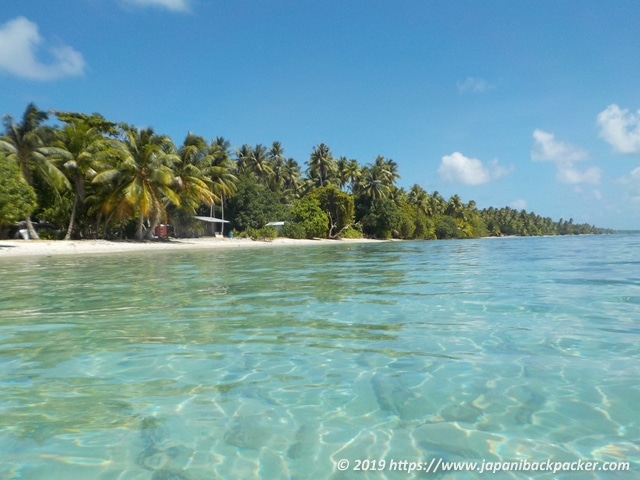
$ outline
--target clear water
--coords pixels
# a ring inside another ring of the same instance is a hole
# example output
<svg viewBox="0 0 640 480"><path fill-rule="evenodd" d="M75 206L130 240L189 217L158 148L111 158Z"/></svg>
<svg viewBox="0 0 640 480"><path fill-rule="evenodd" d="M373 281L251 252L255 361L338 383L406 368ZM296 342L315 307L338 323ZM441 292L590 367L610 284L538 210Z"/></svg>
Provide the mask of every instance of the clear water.
<svg viewBox="0 0 640 480"><path fill-rule="evenodd" d="M640 235L559 238L521 238L322 246L18 259L0 261L0 479L129 480L271 479L496 478L637 478L640 472ZM432 460L629 461L632 472L480 474L474 471L443 474L338 471L335 463L341 459L428 461Z"/></svg>

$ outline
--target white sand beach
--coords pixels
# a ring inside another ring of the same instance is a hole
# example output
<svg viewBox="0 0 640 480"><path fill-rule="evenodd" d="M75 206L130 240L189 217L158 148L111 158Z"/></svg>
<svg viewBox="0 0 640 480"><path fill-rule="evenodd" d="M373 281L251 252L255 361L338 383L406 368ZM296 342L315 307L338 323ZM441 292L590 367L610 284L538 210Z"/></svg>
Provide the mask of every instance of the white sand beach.
<svg viewBox="0 0 640 480"><path fill-rule="evenodd" d="M382 240L360 239L349 239L331 240L327 239L299 240L284 238L277 238L272 241L254 241L249 239L202 237L203 238L179 239L174 239L166 241L150 241L146 242L124 241L91 240L69 241L31 240L0 240L0 258L9 257L66 255L82 255L116 253L123 252L146 252L176 250L195 250L229 248L272 248L280 246L309 245L332 245L350 243L376 243Z"/></svg>

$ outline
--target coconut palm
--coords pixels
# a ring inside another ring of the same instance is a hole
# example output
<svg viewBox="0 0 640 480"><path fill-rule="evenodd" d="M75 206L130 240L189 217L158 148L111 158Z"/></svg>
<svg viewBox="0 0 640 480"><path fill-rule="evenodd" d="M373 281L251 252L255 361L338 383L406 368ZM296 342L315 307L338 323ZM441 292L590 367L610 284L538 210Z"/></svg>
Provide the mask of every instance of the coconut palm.
<svg viewBox="0 0 640 480"><path fill-rule="evenodd" d="M202 204L211 205L219 198L211 190L212 182L205 172L210 167L212 160L212 150L203 137L188 133L178 152L179 160L174 167L174 175L175 189L179 194L181 208L191 215L195 214L197 208Z"/></svg>
<svg viewBox="0 0 640 480"><path fill-rule="evenodd" d="M463 221L467 221L467 218L465 206L460 197L456 194L449 199L446 209L445 208L445 213L450 216Z"/></svg>
<svg viewBox="0 0 640 480"><path fill-rule="evenodd" d="M308 172L308 176L316 186L326 186L331 180L335 178L337 169L336 163L328 146L323 143L321 143L313 149L308 162L309 167Z"/></svg>
<svg viewBox="0 0 640 480"><path fill-rule="evenodd" d="M122 220L137 218L136 239L141 241L145 238L144 229L145 220L150 224L146 236L149 238L155 227L166 214L166 204L170 202L179 207L181 199L175 189L176 183L173 168L180 160L169 137L156 134L152 128L140 129L130 126L122 126L123 140L120 146L120 157L118 162L95 176L92 183L105 185L109 190L102 206L103 211Z"/></svg>
<svg viewBox="0 0 640 480"><path fill-rule="evenodd" d="M229 153L230 147L230 143L222 137L218 137L211 142L211 164L203 171L210 179L212 183L211 190L218 197L223 205L225 198L235 193L237 178L233 173L233 164Z"/></svg>
<svg viewBox="0 0 640 480"><path fill-rule="evenodd" d="M282 185L286 193L289 192L295 196L299 194L301 187L301 176L302 176L300 167L296 160L292 158L288 158L285 162L281 170Z"/></svg>
<svg viewBox="0 0 640 480"><path fill-rule="evenodd" d="M447 204L445 200L442 196L438 191L434 191L429 200L431 206L430 207L433 216L441 215L444 214Z"/></svg>
<svg viewBox="0 0 640 480"><path fill-rule="evenodd" d="M356 186L360 179L361 173L361 167L356 159L349 159L347 167L347 177L349 181L348 188L350 193L354 193Z"/></svg>
<svg viewBox="0 0 640 480"><path fill-rule="evenodd" d="M248 163L249 170L253 172L261 183L268 185L271 177L274 172L269 160L266 147L258 143L252 150L252 154L249 156Z"/></svg>
<svg viewBox="0 0 640 480"><path fill-rule="evenodd" d="M375 166L368 165L362 169L360 181L357 188L359 193L373 200L378 200L386 198L390 190L383 173L383 171Z"/></svg>
<svg viewBox="0 0 640 480"><path fill-rule="evenodd" d="M270 186L272 190L280 190L284 189L284 175L283 177L285 163L284 150L280 142L278 141L274 141L267 154L267 158L272 171Z"/></svg>
<svg viewBox="0 0 640 480"><path fill-rule="evenodd" d="M343 156L336 161L337 178L341 189L346 189L351 193L353 193L355 186L359 179L361 170L357 160L353 159L350 160Z"/></svg>
<svg viewBox="0 0 640 480"><path fill-rule="evenodd" d="M239 148L237 148L235 152L236 156L236 170L238 174L242 174L246 173L250 171L249 167L250 159L253 153L252 149L253 148L246 144L244 144Z"/></svg>
<svg viewBox="0 0 640 480"><path fill-rule="evenodd" d="M377 156L372 167L372 168L377 169L380 177L387 187L392 187L400 176L398 172L398 166L396 162L392 159L388 159L382 156Z"/></svg>
<svg viewBox="0 0 640 480"><path fill-rule="evenodd" d="M8 160L18 165L22 179L30 186L34 187L34 175L57 191L63 189L70 188L70 183L61 170L56 166L54 156L60 153L55 147L51 147L45 140L47 132L41 125L49 117L46 113L37 109L37 107L31 102L27 107L20 123L16 123L12 117L8 115L4 117L5 134L0 139L0 148L5 154ZM30 238L39 239L33 226L29 215L26 222Z"/></svg>
<svg viewBox="0 0 640 480"><path fill-rule="evenodd" d="M104 136L108 133L115 133L115 124L107 121L99 115L93 115L89 116L81 114L60 112L54 112L59 119L67 124L56 132L56 140L55 145L60 151L59 155L64 159L63 170L68 174L73 185L73 200L68 228L64 240L70 240L76 227L76 217L78 208L85 200L85 181L89 180L95 176L98 163L117 153L117 145L115 140Z"/></svg>
<svg viewBox="0 0 640 480"><path fill-rule="evenodd" d="M422 187L417 184L414 184L407 195L408 200L412 205L416 207L428 216L430 211L429 198L428 194Z"/></svg>

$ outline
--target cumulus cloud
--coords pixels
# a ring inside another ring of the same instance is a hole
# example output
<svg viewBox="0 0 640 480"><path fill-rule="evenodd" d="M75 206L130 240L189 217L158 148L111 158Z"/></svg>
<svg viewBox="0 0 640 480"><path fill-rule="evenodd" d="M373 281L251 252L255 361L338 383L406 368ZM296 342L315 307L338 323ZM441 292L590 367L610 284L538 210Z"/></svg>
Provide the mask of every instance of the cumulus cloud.
<svg viewBox="0 0 640 480"><path fill-rule="evenodd" d="M600 128L600 136L613 147L615 151L625 154L629 154L640 153L640 111L633 113L626 109L621 109L617 104L611 104L603 111L598 114L597 121Z"/></svg>
<svg viewBox="0 0 640 480"><path fill-rule="evenodd" d="M457 84L458 91L461 93L484 93L491 90L496 87L485 80L480 78L471 77L467 77L464 81L458 81Z"/></svg>
<svg viewBox="0 0 640 480"><path fill-rule="evenodd" d="M538 160L558 162L571 162L580 161L588 158L588 152L574 145L556 140L554 134L537 129L533 132L534 144L531 154L533 160Z"/></svg>
<svg viewBox="0 0 640 480"><path fill-rule="evenodd" d="M120 0L124 3L137 6L147 7L147 6L163 8L172 11L182 12L186 12L190 10L190 0Z"/></svg>
<svg viewBox="0 0 640 480"><path fill-rule="evenodd" d="M640 167L638 167L633 170L627 175L623 177L618 179L618 183L622 184L624 186L627 195L630 200L634 202L640 203Z"/></svg>
<svg viewBox="0 0 640 480"><path fill-rule="evenodd" d="M479 159L467 157L459 152L455 152L450 155L443 156L438 171L440 175L445 181L455 183L455 182L470 185L477 185L485 183L503 176L509 173L512 170L499 165L497 160L490 161L488 168Z"/></svg>
<svg viewBox="0 0 640 480"><path fill-rule="evenodd" d="M537 129L533 133L534 144L531 151L531 158L535 161L550 161L555 164L557 171L556 177L561 183L576 184L583 183L596 184L600 182L602 171L599 167L589 167L582 170L575 167L574 163L588 159L589 155L587 151L577 146L564 142L556 140L554 134Z"/></svg>
<svg viewBox="0 0 640 480"><path fill-rule="evenodd" d="M16 76L39 80L51 80L64 77L82 75L85 68L85 63L82 55L71 47L62 45L47 48L52 60L46 63L38 59L38 49L44 42L38 31L38 25L23 17L18 17L0 26L0 69Z"/></svg>
<svg viewBox="0 0 640 480"><path fill-rule="evenodd" d="M561 183L576 184L583 183L596 184L600 183L602 172L601 168L591 167L581 171L569 165L558 165L557 178Z"/></svg>
<svg viewBox="0 0 640 480"><path fill-rule="evenodd" d="M509 204L510 207L517 210L525 210L527 207L527 201L523 199L517 199L515 200Z"/></svg>

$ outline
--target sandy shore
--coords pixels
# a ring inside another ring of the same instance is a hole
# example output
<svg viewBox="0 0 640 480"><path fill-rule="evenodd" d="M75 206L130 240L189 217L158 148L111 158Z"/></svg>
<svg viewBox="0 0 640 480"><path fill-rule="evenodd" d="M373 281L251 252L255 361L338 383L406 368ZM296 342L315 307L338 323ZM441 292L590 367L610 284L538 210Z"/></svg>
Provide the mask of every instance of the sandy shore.
<svg viewBox="0 0 640 480"><path fill-rule="evenodd" d="M138 242L130 241L85 240L79 241L18 240L0 240L0 259L7 257L47 256L56 255L71 255L78 254L83 255L125 252L145 252L173 250L177 251L182 250L233 248L271 248L279 246L308 245L332 245L350 243L371 243L380 242L379 240L357 239L330 240L326 239L312 240L298 240L283 238L277 238L270 242L258 241L253 241L249 239L238 239L205 237L194 239L173 239L169 241Z"/></svg>

